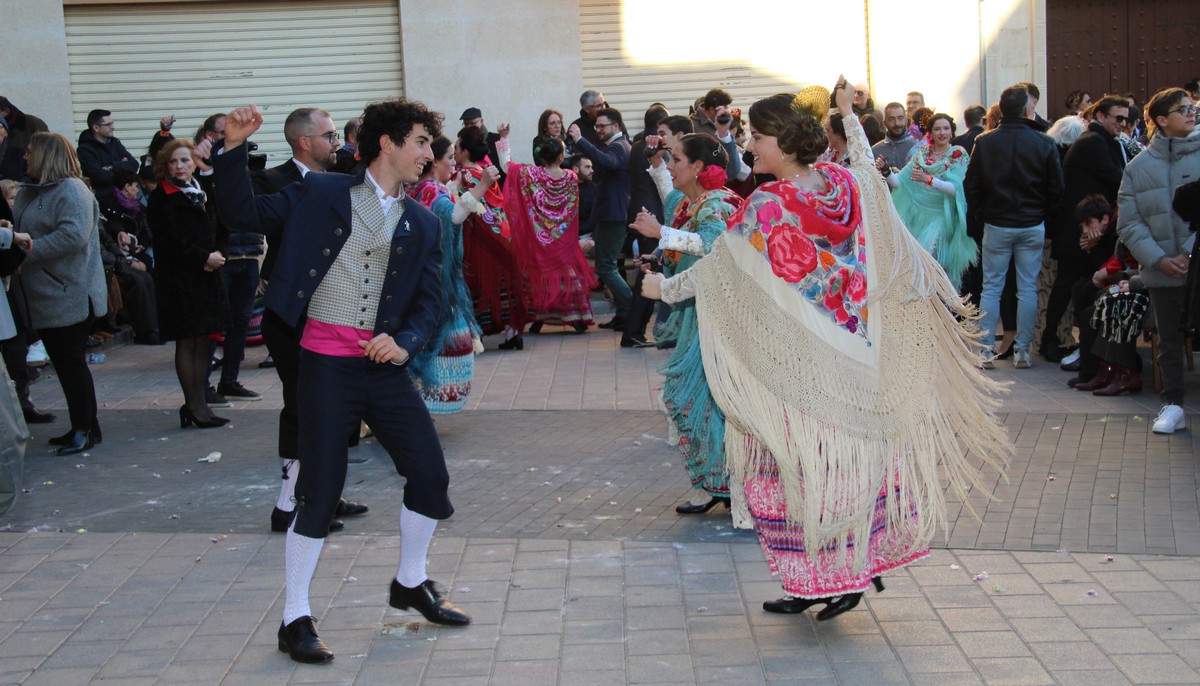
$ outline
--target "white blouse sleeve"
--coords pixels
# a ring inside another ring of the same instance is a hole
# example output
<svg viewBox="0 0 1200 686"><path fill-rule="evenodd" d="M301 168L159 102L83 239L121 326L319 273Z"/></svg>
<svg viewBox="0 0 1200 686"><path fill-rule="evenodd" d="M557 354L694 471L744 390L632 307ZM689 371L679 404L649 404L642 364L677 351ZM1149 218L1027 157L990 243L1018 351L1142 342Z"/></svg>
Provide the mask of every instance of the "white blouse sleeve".
<svg viewBox="0 0 1200 686"><path fill-rule="evenodd" d="M703 239L699 234L663 226L661 230L661 235L659 241L659 248L663 250L672 250L690 255L701 256L705 255Z"/></svg>
<svg viewBox="0 0 1200 686"><path fill-rule="evenodd" d="M692 270L686 270L662 281L660 285L662 302L672 304L696 297L696 284L692 277Z"/></svg>
<svg viewBox="0 0 1200 686"><path fill-rule="evenodd" d="M657 189L661 200L665 202L666 198L673 189L673 185L665 163L664 163L655 168L652 164L649 168L649 174Z"/></svg>

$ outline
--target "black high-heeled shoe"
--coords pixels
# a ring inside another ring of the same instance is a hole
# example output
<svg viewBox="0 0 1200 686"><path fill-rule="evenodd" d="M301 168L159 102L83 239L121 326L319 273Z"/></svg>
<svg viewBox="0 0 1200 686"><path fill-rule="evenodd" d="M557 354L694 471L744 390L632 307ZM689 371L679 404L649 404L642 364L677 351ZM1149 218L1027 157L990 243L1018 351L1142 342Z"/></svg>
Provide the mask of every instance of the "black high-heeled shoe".
<svg viewBox="0 0 1200 686"><path fill-rule="evenodd" d="M678 514L699 514L707 512L720 503L724 503L727 509L731 509L731 503L729 498L725 498L714 496L706 503L698 505L690 503L679 504L675 509Z"/></svg>
<svg viewBox="0 0 1200 686"><path fill-rule="evenodd" d="M830 598L794 598L784 597L776 600L763 602L763 610L767 612L785 614L796 614L804 611L813 605L820 603L829 603Z"/></svg>
<svg viewBox="0 0 1200 686"><path fill-rule="evenodd" d="M70 455L77 454L94 447L95 443L93 440L89 431L73 431L69 442L63 445L56 450L56 454L61 455Z"/></svg>
<svg viewBox="0 0 1200 686"><path fill-rule="evenodd" d="M498 345L498 349L505 350L523 350L523 338L521 334L518 334Z"/></svg>
<svg viewBox="0 0 1200 686"><path fill-rule="evenodd" d="M587 332L589 328L588 324L581 322L576 322L571 325L575 333L580 334Z"/></svg>
<svg viewBox="0 0 1200 686"><path fill-rule="evenodd" d="M535 322L530 325L528 332L532 334L537 334L541 333L544 323L542 322Z"/></svg>
<svg viewBox="0 0 1200 686"><path fill-rule="evenodd" d="M828 603L827 607L821 610L817 615L818 621L825 621L850 610L857 606L863 596L863 592L858 592L844 595L836 598ZM872 581L877 593L884 591L884 587L881 577L874 577Z"/></svg>
<svg viewBox="0 0 1200 686"><path fill-rule="evenodd" d="M185 404L179 408L179 412L181 428L187 428L194 425L198 428L213 428L222 426L231 421L227 418L214 416L208 421L198 419Z"/></svg>

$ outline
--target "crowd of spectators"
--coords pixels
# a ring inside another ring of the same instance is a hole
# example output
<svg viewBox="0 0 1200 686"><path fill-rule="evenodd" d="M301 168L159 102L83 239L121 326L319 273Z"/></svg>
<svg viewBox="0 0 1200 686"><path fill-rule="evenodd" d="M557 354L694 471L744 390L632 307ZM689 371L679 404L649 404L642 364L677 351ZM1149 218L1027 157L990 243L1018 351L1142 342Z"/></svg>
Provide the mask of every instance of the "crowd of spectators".
<svg viewBox="0 0 1200 686"><path fill-rule="evenodd" d="M1017 370L1033 366L1034 354L1078 373L1069 385L1104 396L1142 390L1141 363L1132 331L1151 330L1156 338L1164 407L1154 429L1166 433L1183 427L1183 346L1195 323L1194 235L1196 178L1200 178L1200 138L1195 134L1197 84L1157 91L1142 108L1130 94L1069 93L1054 123L1036 114L1041 91L1032 83L1014 84L993 105L972 104L957 118L928 105L919 91L879 104L866 83L854 85L853 108L873 146L877 169L894 192L897 209L914 235L980 309L987 345L979 364L986 369L1009 357ZM184 425L218 422L210 409L260 397L238 381L261 283L270 278L272 248L260 235L228 231L208 203L209 157L224 135L224 113L210 115L190 138L175 139L170 115L139 157L116 135L118 123L109 109L93 109L60 169L31 169L29 151L59 148L43 121L0 96L0 217L9 221L37 195L74 178L96 202L73 221L89 224L73 239L90 266L93 253L101 273L92 275L89 266L68 268L81 285L58 285L78 301L67 320L44 318L54 308L38 280L55 269L25 269L10 279L5 291L19 331L0 346L28 422L54 421L29 401L29 389L44 344L70 399L73 435L60 440L66 451L101 440L83 357L86 349L128 324L138 345L177 341L176 366L187 401L180 414ZM725 186L744 198L769 178L752 173L753 159L744 148L749 131L730 93L715 87L697 98L686 114L656 102L632 131L629 117L593 89L581 94L579 116L571 124L554 108L541 113L533 146L553 138L577 184L578 235L616 312L598 327L619 332L622 347L673 346L670 332L647 332L652 317L665 322L669 308L640 298L641 267L657 270L657 241L629 229L643 211L665 227L674 219L664 215L671 151L686 134L711 135L724 153ZM283 127L293 155L283 164L253 175L257 192L276 192L311 171L349 173L362 169L356 155L361 118L350 119L339 132L325 111L305 107L292 113ZM469 107L460 115L463 131L479 138L482 169L494 164L504 186L507 126L489 132L480 107ZM33 235L29 264L37 264L69 221L18 213L13 235ZM845 164L847 152L842 116L831 109L824 122L829 145L821 160ZM524 328L506 319L506 350ZM187 208L195 209L195 227L180 229ZM222 367L217 384L207 383L214 365ZM222 340L222 356L215 356L213 338Z"/></svg>

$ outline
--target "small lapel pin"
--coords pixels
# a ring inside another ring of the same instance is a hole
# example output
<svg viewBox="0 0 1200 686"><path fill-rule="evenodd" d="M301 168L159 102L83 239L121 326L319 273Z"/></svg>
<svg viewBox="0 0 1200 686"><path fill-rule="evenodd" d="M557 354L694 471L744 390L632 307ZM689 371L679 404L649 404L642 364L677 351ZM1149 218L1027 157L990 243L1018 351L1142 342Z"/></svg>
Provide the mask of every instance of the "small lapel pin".
<svg viewBox="0 0 1200 686"><path fill-rule="evenodd" d="M411 231L409 222L406 220L403 227L405 231Z"/></svg>

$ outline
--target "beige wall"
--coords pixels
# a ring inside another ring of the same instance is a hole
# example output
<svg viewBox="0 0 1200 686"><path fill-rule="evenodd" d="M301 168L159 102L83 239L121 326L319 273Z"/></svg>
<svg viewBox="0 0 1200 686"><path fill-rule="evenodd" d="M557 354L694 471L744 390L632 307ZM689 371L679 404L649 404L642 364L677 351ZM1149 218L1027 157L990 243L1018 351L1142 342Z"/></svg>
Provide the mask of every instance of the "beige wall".
<svg viewBox="0 0 1200 686"><path fill-rule="evenodd" d="M890 100L903 101L907 92L915 89L924 93L928 105L960 119L964 108L977 102L986 106L997 101L1002 90L1013 83L1030 80L1045 89L1047 85L1045 22L1045 0L933 0L916 7L910 3L893 0L868 0L869 41L871 83L876 104L881 108ZM945 30L932 35L926 30L929 17L936 17ZM1039 103L1038 109L1045 117L1045 106Z"/></svg>
<svg viewBox="0 0 1200 686"><path fill-rule="evenodd" d="M0 15L3 19L3 65L0 69L0 95L6 96L22 110L45 120L52 131L61 133L74 141L76 132L72 131L72 112L62 0L0 0Z"/></svg>
<svg viewBox="0 0 1200 686"><path fill-rule="evenodd" d="M424 0L399 0L406 95L446 114L446 129L452 137L459 127L458 116L468 107L481 107L488 127L493 132L503 120L511 123L514 159L524 162L531 162L530 142L536 132L537 118L546 107L559 109L568 123L578 116L582 77L578 0L507 0L503 3L484 3L477 0L444 0L435 4Z"/></svg>

